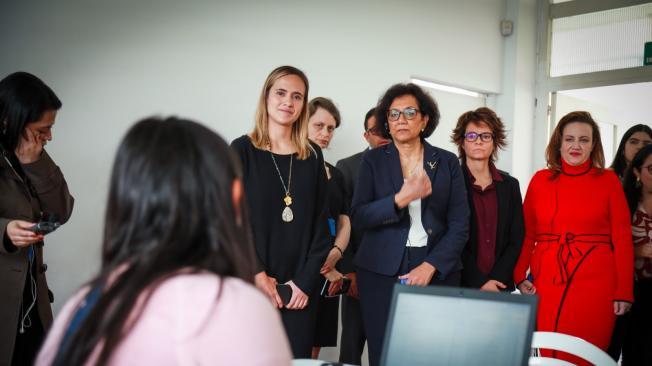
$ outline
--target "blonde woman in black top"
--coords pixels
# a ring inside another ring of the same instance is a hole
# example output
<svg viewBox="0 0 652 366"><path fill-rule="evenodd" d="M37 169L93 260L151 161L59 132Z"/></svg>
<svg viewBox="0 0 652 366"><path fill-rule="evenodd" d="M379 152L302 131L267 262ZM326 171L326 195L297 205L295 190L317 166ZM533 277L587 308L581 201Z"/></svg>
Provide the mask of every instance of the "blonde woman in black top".
<svg viewBox="0 0 652 366"><path fill-rule="evenodd" d="M255 278L256 286L262 290L279 309L295 358L310 358L313 342L320 270L330 247L329 236L326 229L327 215L327 184L323 157L319 146L309 142L307 133L308 111L308 81L302 70L289 66L281 66L270 73L265 82L261 93L255 119L255 126L252 132L233 141L232 146L241 159L243 166L243 177L258 260L258 272ZM291 299L285 305L277 289L278 284L288 284L292 291Z"/></svg>

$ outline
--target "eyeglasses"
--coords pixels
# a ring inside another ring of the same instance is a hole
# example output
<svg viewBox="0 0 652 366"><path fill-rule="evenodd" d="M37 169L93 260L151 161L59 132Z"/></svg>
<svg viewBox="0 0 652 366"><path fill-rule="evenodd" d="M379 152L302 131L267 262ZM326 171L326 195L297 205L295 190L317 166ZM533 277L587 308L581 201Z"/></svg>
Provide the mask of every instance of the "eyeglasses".
<svg viewBox="0 0 652 366"><path fill-rule="evenodd" d="M383 132L383 130L379 127L381 126L374 126L374 127L367 129L366 132L376 136L382 136Z"/></svg>
<svg viewBox="0 0 652 366"><path fill-rule="evenodd" d="M464 135L464 136L466 140L470 142L475 142L480 136L481 141L484 142L489 142L493 140L493 134L488 132L483 133L469 132Z"/></svg>
<svg viewBox="0 0 652 366"><path fill-rule="evenodd" d="M646 169L651 176L652 174L652 164L647 166L641 167L641 172L644 169Z"/></svg>
<svg viewBox="0 0 652 366"><path fill-rule="evenodd" d="M413 120L420 111L416 108L412 107L407 107L401 111L398 109L393 108L388 111L388 120L393 122L398 120L399 119L401 114L403 114L407 120Z"/></svg>

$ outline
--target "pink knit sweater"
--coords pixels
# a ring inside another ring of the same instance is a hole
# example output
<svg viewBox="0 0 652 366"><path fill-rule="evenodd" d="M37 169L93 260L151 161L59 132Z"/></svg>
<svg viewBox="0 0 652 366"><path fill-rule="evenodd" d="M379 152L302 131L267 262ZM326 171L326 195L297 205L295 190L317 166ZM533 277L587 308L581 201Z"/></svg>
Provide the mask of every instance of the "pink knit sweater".
<svg viewBox="0 0 652 366"><path fill-rule="evenodd" d="M232 278L222 279L212 274L179 274L161 284L151 297L134 327L114 352L109 361L111 365L290 365L292 357L289 345L278 313L264 296L254 287L241 280ZM78 303L83 299L88 289L82 289L67 302L55 321L39 354L36 365L50 365L56 356L59 344ZM93 365L99 353L97 348L86 364ZM220 285L222 287L219 299L217 295Z"/></svg>

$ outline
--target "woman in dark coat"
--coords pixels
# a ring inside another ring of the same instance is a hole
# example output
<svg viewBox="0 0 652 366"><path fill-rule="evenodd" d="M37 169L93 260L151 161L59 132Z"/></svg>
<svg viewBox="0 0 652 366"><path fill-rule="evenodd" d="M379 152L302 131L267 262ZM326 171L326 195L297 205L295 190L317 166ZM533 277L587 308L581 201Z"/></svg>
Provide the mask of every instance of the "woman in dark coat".
<svg viewBox="0 0 652 366"><path fill-rule="evenodd" d="M52 140L52 128L61 103L52 90L34 75L18 71L0 81L0 120L2 124L0 131L0 234L3 240L0 249L0 293L4 299L0 303L0 365L16 365L31 364L52 321L51 298L45 276L46 266L43 262L43 235L28 230L42 219L50 218L61 223L66 222L72 213L73 201L62 173L44 149L47 142Z"/></svg>
<svg viewBox="0 0 652 366"><path fill-rule="evenodd" d="M523 210L519 182L508 174L497 169L494 164L497 158L499 148L504 148L506 135L503 123L492 109L483 107L473 111L467 112L461 115L453 132L452 141L457 144L466 186L470 211L470 236L462 256L464 267L462 274L462 285L486 291L514 291L513 270L519 256L524 234Z"/></svg>

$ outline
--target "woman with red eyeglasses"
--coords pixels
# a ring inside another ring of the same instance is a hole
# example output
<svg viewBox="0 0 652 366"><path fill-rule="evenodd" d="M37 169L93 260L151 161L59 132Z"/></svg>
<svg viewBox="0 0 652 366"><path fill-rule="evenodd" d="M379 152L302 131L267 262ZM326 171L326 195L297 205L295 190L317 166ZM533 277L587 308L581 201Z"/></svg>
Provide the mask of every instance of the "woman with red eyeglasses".
<svg viewBox="0 0 652 366"><path fill-rule="evenodd" d="M605 350L609 344L616 316L627 312L633 300L633 255L630 216L619 179L613 171L604 169L604 156L598 126L589 113L580 111L567 114L559 122L553 133L546 151L548 168L537 172L530 182L524 204L526 234L520 257L514 271L514 278L521 293L539 295L539 305L537 319L537 330L563 333L579 337ZM587 364L582 359L560 352L552 352L552 357L563 359L576 364ZM542 352L544 356L550 357L550 353Z"/></svg>

